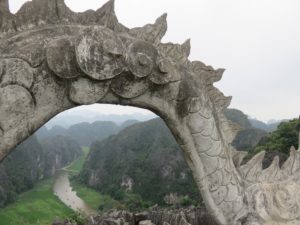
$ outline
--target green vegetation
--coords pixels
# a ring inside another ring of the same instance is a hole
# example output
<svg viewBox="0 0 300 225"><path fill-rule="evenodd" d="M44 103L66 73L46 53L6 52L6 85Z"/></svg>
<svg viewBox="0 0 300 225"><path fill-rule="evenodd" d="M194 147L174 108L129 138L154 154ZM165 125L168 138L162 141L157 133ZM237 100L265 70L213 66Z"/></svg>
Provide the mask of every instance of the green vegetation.
<svg viewBox="0 0 300 225"><path fill-rule="evenodd" d="M78 178L79 181L112 198L118 201L128 209L132 210L139 209L143 209L155 204L166 206L163 198L171 193L175 193L180 197L189 196L193 205L202 201L197 187L193 179L192 174L187 165L184 159L181 151L174 138L167 127L161 119L155 119L144 123L140 123L125 129L116 135L110 137L100 142L96 142L92 145L90 154ZM185 199L182 203L187 204L189 200Z"/></svg>
<svg viewBox="0 0 300 225"><path fill-rule="evenodd" d="M298 131L299 123L298 119L293 119L286 122L284 122L280 123L277 129L278 130L273 131L269 136L262 140L260 142L253 150L249 151L247 158L248 159L250 158L259 152L264 151L271 152L269 151L274 151L282 153L286 155L289 155L291 145L292 146L294 146L297 150L298 146Z"/></svg>
<svg viewBox="0 0 300 225"><path fill-rule="evenodd" d="M0 225L27 225L25 224L47 225L51 224L54 218L58 218L63 219L72 215L73 211L66 206L53 194L52 190L53 182L53 178L46 180L42 181L37 184L34 189L20 194L16 202L3 209L0 210Z"/></svg>
<svg viewBox="0 0 300 225"><path fill-rule="evenodd" d="M82 224L85 219L80 215L74 212L60 201L53 193L52 186L53 188L54 177L40 182L35 185L34 189L23 193L14 197L18 200L16 202L0 210L0 225L48 225L52 223L55 218L59 219L63 219L67 218L71 221L75 221L78 225ZM111 208L116 206L113 204L107 204L113 201L107 196L102 195L93 190L80 185L74 185L79 194L80 197L84 197L83 199L95 209L99 208L99 202L106 204ZM76 174L80 172L82 168L89 151L89 147L83 147L82 150L84 154L70 165L68 169Z"/></svg>
<svg viewBox="0 0 300 225"><path fill-rule="evenodd" d="M102 194L99 192L94 190L94 189L86 187L86 186L81 184L74 180L72 180L71 183L72 188L76 191L77 195L82 199L92 208L96 210L105 211L114 208L120 209L124 209L125 207L119 201L115 200L111 197L108 195Z"/></svg>
<svg viewBox="0 0 300 225"><path fill-rule="evenodd" d="M82 169L85 162L87 156L90 150L89 147L82 147L82 150L84 154L76 160L69 166L67 168L68 170L76 175L79 174Z"/></svg>

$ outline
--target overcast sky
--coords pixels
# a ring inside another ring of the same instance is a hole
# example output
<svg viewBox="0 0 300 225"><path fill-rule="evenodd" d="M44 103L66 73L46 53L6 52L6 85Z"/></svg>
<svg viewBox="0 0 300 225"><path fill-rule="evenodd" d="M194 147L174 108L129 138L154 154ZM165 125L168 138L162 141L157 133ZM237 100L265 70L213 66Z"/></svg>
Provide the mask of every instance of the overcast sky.
<svg viewBox="0 0 300 225"><path fill-rule="evenodd" d="M129 27L142 26L147 23L151 23L164 12L168 12L168 31L163 41L168 42L183 43L186 39L191 38L192 48L190 59L199 60L216 68L227 68L224 77L216 86L225 94L233 96L231 107L240 109L250 116L266 121L270 119L279 119L297 117L300 113L300 0L294 0L159 0L116 0L116 13L120 22ZM83 11L89 9L96 9L102 6L106 1L102 0L65 0L66 4L74 11ZM10 0L11 11L15 12L26 0ZM97 106L98 109L106 113L120 112L119 108L113 107L105 108ZM131 112L137 110L130 108L122 108L122 112Z"/></svg>

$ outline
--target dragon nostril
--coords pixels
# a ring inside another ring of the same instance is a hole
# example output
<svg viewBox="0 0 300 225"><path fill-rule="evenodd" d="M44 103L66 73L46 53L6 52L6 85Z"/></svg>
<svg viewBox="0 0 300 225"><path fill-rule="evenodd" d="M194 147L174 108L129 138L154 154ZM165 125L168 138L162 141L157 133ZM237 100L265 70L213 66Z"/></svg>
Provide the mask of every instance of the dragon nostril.
<svg viewBox="0 0 300 225"><path fill-rule="evenodd" d="M156 61L157 55L157 51L154 47L154 46L146 42L142 41L135 41L129 46L128 51L128 62L130 71L137 77L141 78L150 75L153 70L154 66L154 64Z"/></svg>
<svg viewBox="0 0 300 225"><path fill-rule="evenodd" d="M142 53L138 53L137 56L138 54L137 58L140 65L145 66L149 65L151 63L151 59L149 57Z"/></svg>
<svg viewBox="0 0 300 225"><path fill-rule="evenodd" d="M166 59L163 59L159 61L158 64L159 70L163 73L168 73L168 70L169 72L171 66L172 66L170 61Z"/></svg>

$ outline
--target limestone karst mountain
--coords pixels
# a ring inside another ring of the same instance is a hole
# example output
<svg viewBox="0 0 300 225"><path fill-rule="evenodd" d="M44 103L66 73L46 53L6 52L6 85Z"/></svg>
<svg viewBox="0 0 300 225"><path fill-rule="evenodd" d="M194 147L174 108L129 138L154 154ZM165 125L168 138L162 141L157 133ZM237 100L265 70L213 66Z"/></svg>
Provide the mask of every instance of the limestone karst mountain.
<svg viewBox="0 0 300 225"><path fill-rule="evenodd" d="M179 196L189 196L189 199L200 199L196 186L193 180L192 175L174 138L167 127L162 120L158 118L128 127L117 134L106 139L92 144L90 153L88 157L83 170L79 178L86 184L98 190L112 195L118 198L119 190L129 191L141 196L143 200L148 201L152 204L158 203L163 204L166 202L179 201Z"/></svg>
<svg viewBox="0 0 300 225"><path fill-rule="evenodd" d="M252 126L268 132L272 132L272 131L276 130L279 124L284 121L288 121L286 120L273 121L266 123L265 123L256 119L250 118L249 119L249 120Z"/></svg>
<svg viewBox="0 0 300 225"><path fill-rule="evenodd" d="M17 147L0 165L0 208L10 203L15 201L17 194L32 188L36 182L54 175L56 169L62 168L70 163L80 156L82 155L81 147L71 138L64 136L56 136L44 139L45 140L39 140L36 135L33 135Z"/></svg>
<svg viewBox="0 0 300 225"><path fill-rule="evenodd" d="M179 202L180 196L189 196L190 199L200 198L197 193L197 189L187 165L184 160L179 147L169 130L161 119L155 119L153 120L136 124L127 128L116 135L108 138L103 141L99 140L91 145L91 151L81 175L81 180L86 184L100 191L115 195L118 189L130 190L139 195L144 199L154 203L164 204L169 197L175 199ZM267 135L267 132L252 127L246 115L239 110L233 109L227 109L225 115L232 121L238 124L241 130L233 142L236 148L242 150L246 150L255 146L261 138Z"/></svg>
<svg viewBox="0 0 300 225"><path fill-rule="evenodd" d="M81 146L90 146L94 141L101 140L105 139L111 135L116 134L121 130L129 126L138 122L138 120L128 120L118 126L115 122L109 121L96 121L92 123L87 122L83 122L77 123L67 128L62 126L56 125L49 129L45 125L37 131L37 135L42 139L46 137L52 137L58 135L62 135L67 136L75 140Z"/></svg>
<svg viewBox="0 0 300 225"><path fill-rule="evenodd" d="M69 164L81 155L82 155L81 146L89 146L93 141L104 139L113 134L115 134L126 127L138 122L137 120L128 120L118 126L114 123L109 121L98 121L91 124L86 122L75 124L69 128L65 128L57 125L48 130L46 126L41 127L37 132L17 147L12 154L5 159L0 165L0 208L12 202L16 199L17 194L32 188L36 182L54 175L55 170L63 167Z"/></svg>

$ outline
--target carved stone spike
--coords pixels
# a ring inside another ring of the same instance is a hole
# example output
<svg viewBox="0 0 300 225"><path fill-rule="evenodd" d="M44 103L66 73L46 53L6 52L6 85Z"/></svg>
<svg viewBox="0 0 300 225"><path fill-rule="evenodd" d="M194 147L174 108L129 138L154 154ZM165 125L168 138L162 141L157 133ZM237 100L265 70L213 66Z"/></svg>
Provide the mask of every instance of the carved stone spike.
<svg viewBox="0 0 300 225"><path fill-rule="evenodd" d="M216 75L214 81L215 82L220 81L221 80L223 75L225 71L225 69L221 68L216 70Z"/></svg>
<svg viewBox="0 0 300 225"><path fill-rule="evenodd" d="M142 41L135 41L129 46L128 53L128 60L127 58L129 68L132 73L137 77L145 77L149 75L153 70L154 66L156 66L156 61L158 53L154 46L146 42Z"/></svg>
<svg viewBox="0 0 300 225"><path fill-rule="evenodd" d="M282 173L286 176L290 176L292 174L292 170L294 163L296 159L297 152L294 146L292 146L290 150L290 155L288 159L283 163L282 168Z"/></svg>
<svg viewBox="0 0 300 225"><path fill-rule="evenodd" d="M59 17L57 5L56 6L56 1L50 0L35 0L30 3L26 2L20 9L16 15L15 23L15 27L24 30L25 28L29 29L36 25L37 24L53 24L58 23L60 19Z"/></svg>
<svg viewBox="0 0 300 225"><path fill-rule="evenodd" d="M129 99L137 97L145 93L149 88L149 83L147 79L143 78L135 78L134 76L127 74L128 75L123 75L113 80L111 86L111 90L116 94L126 99Z"/></svg>
<svg viewBox="0 0 300 225"><path fill-rule="evenodd" d="M262 151L256 155L248 162L244 165L242 165L240 170L242 171L244 176L247 178L251 178L251 176L248 176L249 172L251 171L255 173L261 171L262 171L262 162L264 158L265 154L265 151ZM252 172L251 174L253 174Z"/></svg>
<svg viewBox="0 0 300 225"><path fill-rule="evenodd" d="M180 65L186 65L188 61L188 57L187 52L188 54L187 47L184 43L183 45L178 44L166 43L162 43L164 44L159 44L158 47L159 51L168 56L172 58L173 61Z"/></svg>
<svg viewBox="0 0 300 225"><path fill-rule="evenodd" d="M261 172L258 177L257 180L264 182L265 181L270 181L275 180L275 176L276 177L279 170L280 170L279 165L279 158L277 155L273 160L270 166L262 171Z"/></svg>
<svg viewBox="0 0 300 225"><path fill-rule="evenodd" d="M232 156L234 164L237 168L240 167L241 164L243 160L248 153L244 151L236 151L234 148L230 151L232 152Z"/></svg>
<svg viewBox="0 0 300 225"><path fill-rule="evenodd" d="M16 85L10 85L0 88L0 120L1 128L6 131L12 128L15 128L16 124L20 123L20 121L28 115L32 113L34 107L34 103L31 95L28 90L20 86Z"/></svg>
<svg viewBox="0 0 300 225"><path fill-rule="evenodd" d="M181 45L183 52L184 52L186 57L188 58L190 54L191 48L191 42L190 44L191 40L189 39L188 39Z"/></svg>
<svg viewBox="0 0 300 225"><path fill-rule="evenodd" d="M131 34L139 39L155 44L159 43L165 34L167 30L167 14L165 13L156 20L154 24L148 24L143 27L139 28L135 28L130 31L130 35Z"/></svg>
<svg viewBox="0 0 300 225"><path fill-rule="evenodd" d="M73 42L70 38L66 37L62 38L60 38L55 40L50 43L49 43L46 54L48 65L53 72L58 76L65 79L75 78L79 76L80 76L81 72L77 64L75 50L75 46Z"/></svg>
<svg viewBox="0 0 300 225"><path fill-rule="evenodd" d="M99 9L96 12L97 17L99 22L100 22L99 24L111 29L114 30L118 24L118 22L117 18L115 14L115 2L114 0L110 0Z"/></svg>
<svg viewBox="0 0 300 225"><path fill-rule="evenodd" d="M70 99L75 103L80 104L92 104L97 102L101 100L107 93L109 89L110 82L97 82L84 78L80 78L76 81L72 82L69 94Z"/></svg>
<svg viewBox="0 0 300 225"><path fill-rule="evenodd" d="M124 69L124 58L121 56L124 56L124 48L122 42L117 35L116 35L110 30L106 28L100 27L93 27L86 29L82 35L80 35L76 43L76 54L78 63L81 69L85 74L91 78L98 80L105 80L113 78L118 75L122 73Z"/></svg>

